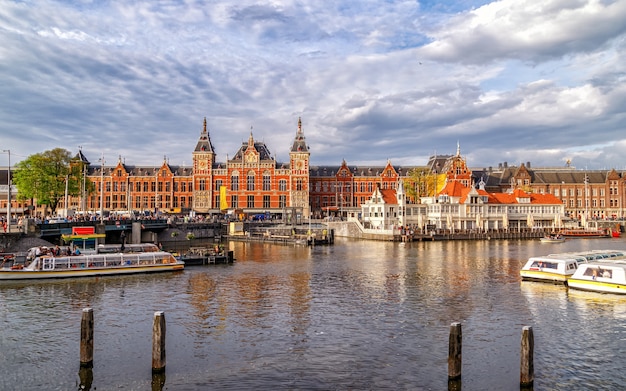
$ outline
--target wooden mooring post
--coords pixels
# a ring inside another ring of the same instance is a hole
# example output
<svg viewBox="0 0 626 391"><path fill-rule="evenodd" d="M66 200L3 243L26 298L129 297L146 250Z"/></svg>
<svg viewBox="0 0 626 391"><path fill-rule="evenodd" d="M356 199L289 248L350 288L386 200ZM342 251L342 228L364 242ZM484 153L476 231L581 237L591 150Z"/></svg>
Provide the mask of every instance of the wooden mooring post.
<svg viewBox="0 0 626 391"><path fill-rule="evenodd" d="M93 308L84 308L82 312L81 325L80 350L80 366L83 367L89 368L93 367L94 323Z"/></svg>
<svg viewBox="0 0 626 391"><path fill-rule="evenodd" d="M448 380L458 380L461 378L462 360L462 330L461 323L455 322L450 325L449 345L448 366Z"/></svg>
<svg viewBox="0 0 626 391"><path fill-rule="evenodd" d="M165 341L166 329L165 316L163 311L158 311L154 313L153 332L152 355L152 373L159 373L165 371L166 361Z"/></svg>
<svg viewBox="0 0 626 391"><path fill-rule="evenodd" d="M532 326L525 326L522 331L521 344L521 357L520 380L520 386L525 387L532 386L534 381L534 338Z"/></svg>

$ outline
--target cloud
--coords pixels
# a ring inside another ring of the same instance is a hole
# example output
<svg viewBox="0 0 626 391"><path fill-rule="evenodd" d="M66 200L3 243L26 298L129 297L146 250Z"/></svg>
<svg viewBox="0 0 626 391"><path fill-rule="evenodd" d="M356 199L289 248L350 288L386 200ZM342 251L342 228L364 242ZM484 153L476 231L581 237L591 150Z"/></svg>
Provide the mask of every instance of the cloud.
<svg viewBox="0 0 626 391"><path fill-rule="evenodd" d="M458 1L445 3L428 1L352 2L279 1L262 3L244 0L235 3L226 1L126 2L4 2L0 8L0 87L0 125L3 148L10 148L17 158L61 146L75 152L79 145L92 161L104 153L109 163L120 156L130 164L158 165L166 155L171 164L188 164L205 116L220 162L233 155L250 134L266 143L279 161L285 161L301 116L313 164L330 164L391 161L406 165L424 164L431 153L454 153L458 141L472 166L492 166L503 160L560 166L565 155L588 166L622 165L626 62L624 57L626 1Z"/></svg>

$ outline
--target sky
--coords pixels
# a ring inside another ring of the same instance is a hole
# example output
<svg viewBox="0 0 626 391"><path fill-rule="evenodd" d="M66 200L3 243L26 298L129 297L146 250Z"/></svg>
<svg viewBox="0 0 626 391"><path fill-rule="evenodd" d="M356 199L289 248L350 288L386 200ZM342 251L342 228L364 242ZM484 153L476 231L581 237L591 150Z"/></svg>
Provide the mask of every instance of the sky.
<svg viewBox="0 0 626 391"><path fill-rule="evenodd" d="M188 166L205 118L218 163L227 161L252 134L255 140L264 142L278 162L287 162L299 117L311 154L311 165L373 165L424 166L431 155L455 155L458 146L469 167L496 167L502 162L513 165L530 162L533 167L564 167L568 164L578 169L626 169L626 0L463 0L451 1L337 0L254 0L14 1L0 0L0 166L6 166L10 149L11 164L43 151L64 147L74 155L81 149L92 164L115 165L119 159L129 165L159 166L165 158L173 166Z"/></svg>

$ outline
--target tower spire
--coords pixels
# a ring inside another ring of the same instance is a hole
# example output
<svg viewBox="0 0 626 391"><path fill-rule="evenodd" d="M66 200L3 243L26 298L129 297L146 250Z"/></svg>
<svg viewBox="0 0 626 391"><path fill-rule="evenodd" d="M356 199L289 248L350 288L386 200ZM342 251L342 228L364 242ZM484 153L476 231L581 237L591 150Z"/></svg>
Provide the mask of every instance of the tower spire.
<svg viewBox="0 0 626 391"><path fill-rule="evenodd" d="M305 140L304 134L302 130L302 124L301 117L299 117L298 121L298 125L296 134L292 147L291 152L308 152L308 147Z"/></svg>
<svg viewBox="0 0 626 391"><path fill-rule="evenodd" d="M204 117L203 124L203 129L201 133L195 148L193 152L209 152L214 153L214 149L207 129L207 122L206 117Z"/></svg>

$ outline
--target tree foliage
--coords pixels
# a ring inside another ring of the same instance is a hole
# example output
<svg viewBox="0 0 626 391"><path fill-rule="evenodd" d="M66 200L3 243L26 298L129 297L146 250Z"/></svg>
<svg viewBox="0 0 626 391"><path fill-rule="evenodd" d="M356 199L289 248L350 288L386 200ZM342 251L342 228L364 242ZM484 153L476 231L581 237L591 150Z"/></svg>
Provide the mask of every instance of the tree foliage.
<svg viewBox="0 0 626 391"><path fill-rule="evenodd" d="M72 159L70 151L60 148L55 149L32 155L18 163L13 177L18 191L17 198L22 200L33 199L40 205L45 205L50 208L52 214L54 215L60 202L65 197L66 183L67 178L67 190L68 196L76 196L80 194L83 177L83 172L81 164L71 164Z"/></svg>
<svg viewBox="0 0 626 391"><path fill-rule="evenodd" d="M424 197L433 196L437 183L437 178L436 174L426 167L415 167L409 171L407 180L405 182L405 192L408 198L417 203L420 197Z"/></svg>

